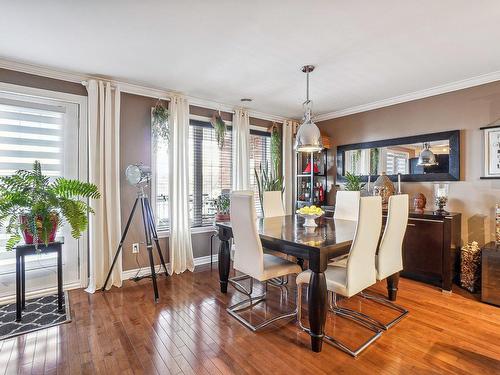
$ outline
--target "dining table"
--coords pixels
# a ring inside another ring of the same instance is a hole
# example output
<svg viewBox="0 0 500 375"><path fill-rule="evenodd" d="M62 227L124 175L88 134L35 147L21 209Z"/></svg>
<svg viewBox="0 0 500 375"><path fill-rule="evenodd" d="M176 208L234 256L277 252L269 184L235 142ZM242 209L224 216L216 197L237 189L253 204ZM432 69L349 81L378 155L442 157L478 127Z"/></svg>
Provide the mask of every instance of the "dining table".
<svg viewBox="0 0 500 375"><path fill-rule="evenodd" d="M257 230L264 248L283 253L297 258L299 264L304 265L303 261L307 259L307 266L311 272L311 277L308 292L308 312L310 328L311 349L315 352L321 352L327 311L327 290L325 274L330 259L347 254L354 238L356 229L357 221L322 217L316 219L317 227L303 227L304 219L299 214L257 219ZM231 240L233 236L231 222L217 222L218 236L220 241L218 259L220 290L223 294L227 292L231 260ZM387 279L387 286L390 300L395 300L398 282L399 278L395 275Z"/></svg>

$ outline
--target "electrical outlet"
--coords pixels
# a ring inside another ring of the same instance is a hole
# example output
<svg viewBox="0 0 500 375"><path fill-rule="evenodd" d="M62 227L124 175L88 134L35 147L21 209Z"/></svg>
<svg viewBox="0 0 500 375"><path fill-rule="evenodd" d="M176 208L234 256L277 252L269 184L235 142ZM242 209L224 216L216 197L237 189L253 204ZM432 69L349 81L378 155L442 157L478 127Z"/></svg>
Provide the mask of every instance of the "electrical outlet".
<svg viewBox="0 0 500 375"><path fill-rule="evenodd" d="M140 245L139 243L133 243L132 248L132 253L139 253Z"/></svg>

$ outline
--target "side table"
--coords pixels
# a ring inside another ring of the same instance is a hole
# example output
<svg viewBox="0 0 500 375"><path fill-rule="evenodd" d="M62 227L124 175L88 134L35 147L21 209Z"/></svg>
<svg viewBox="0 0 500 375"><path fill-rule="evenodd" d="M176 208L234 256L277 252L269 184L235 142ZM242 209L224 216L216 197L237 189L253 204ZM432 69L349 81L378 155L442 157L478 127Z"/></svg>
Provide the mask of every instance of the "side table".
<svg viewBox="0 0 500 375"><path fill-rule="evenodd" d="M25 308L25 257L28 255L32 255L39 254L40 250L44 253L57 252L57 274L58 296L58 313L64 313L63 306L63 286L62 263L62 248L63 240L56 240L55 242L51 242L46 247L45 244L38 244L39 250L37 251L34 244L22 244L15 247L16 259L16 322L20 322L22 319L22 312Z"/></svg>
<svg viewBox="0 0 500 375"><path fill-rule="evenodd" d="M481 261L482 265L481 280L481 300L484 302L495 305L500 306L500 246L495 245L495 242L490 242L483 247Z"/></svg>

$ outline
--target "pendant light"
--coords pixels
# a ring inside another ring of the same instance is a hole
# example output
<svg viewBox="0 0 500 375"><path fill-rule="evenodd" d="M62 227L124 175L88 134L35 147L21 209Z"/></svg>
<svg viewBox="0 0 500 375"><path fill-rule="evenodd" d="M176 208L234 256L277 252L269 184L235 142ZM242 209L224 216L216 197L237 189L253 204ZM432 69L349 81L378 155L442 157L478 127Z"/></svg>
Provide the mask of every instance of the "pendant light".
<svg viewBox="0 0 500 375"><path fill-rule="evenodd" d="M418 160L417 165L422 166L433 166L438 164L436 160L435 154L430 150L430 144L427 142L423 144L423 149L420 153Z"/></svg>
<svg viewBox="0 0 500 375"><path fill-rule="evenodd" d="M321 151L323 148L320 131L316 125L312 120L312 103L309 97L309 74L316 68L312 65L307 65L302 67L302 72L306 73L307 77L306 96L306 100L303 104L304 108L304 112L303 121L297 132L295 148L297 152L305 152L312 153Z"/></svg>

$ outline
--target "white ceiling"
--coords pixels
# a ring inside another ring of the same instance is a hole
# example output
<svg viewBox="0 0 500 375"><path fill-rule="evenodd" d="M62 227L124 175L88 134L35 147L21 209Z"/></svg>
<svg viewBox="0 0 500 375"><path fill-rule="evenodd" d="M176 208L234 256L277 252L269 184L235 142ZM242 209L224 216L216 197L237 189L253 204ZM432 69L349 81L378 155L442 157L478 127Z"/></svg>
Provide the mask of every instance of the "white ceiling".
<svg viewBox="0 0 500 375"><path fill-rule="evenodd" d="M318 67L311 77L311 91L315 114L341 110L465 79L500 70L500 5L499 1L433 0L297 1L293 0L271 1L200 0L164 1L89 0L83 1L22 1L0 0L0 57L82 73L100 75L155 87L180 91L195 97L210 99L227 104L238 104L241 97L253 98L250 108L271 114L299 117L305 94L305 78L298 68L305 64L314 64Z"/></svg>

